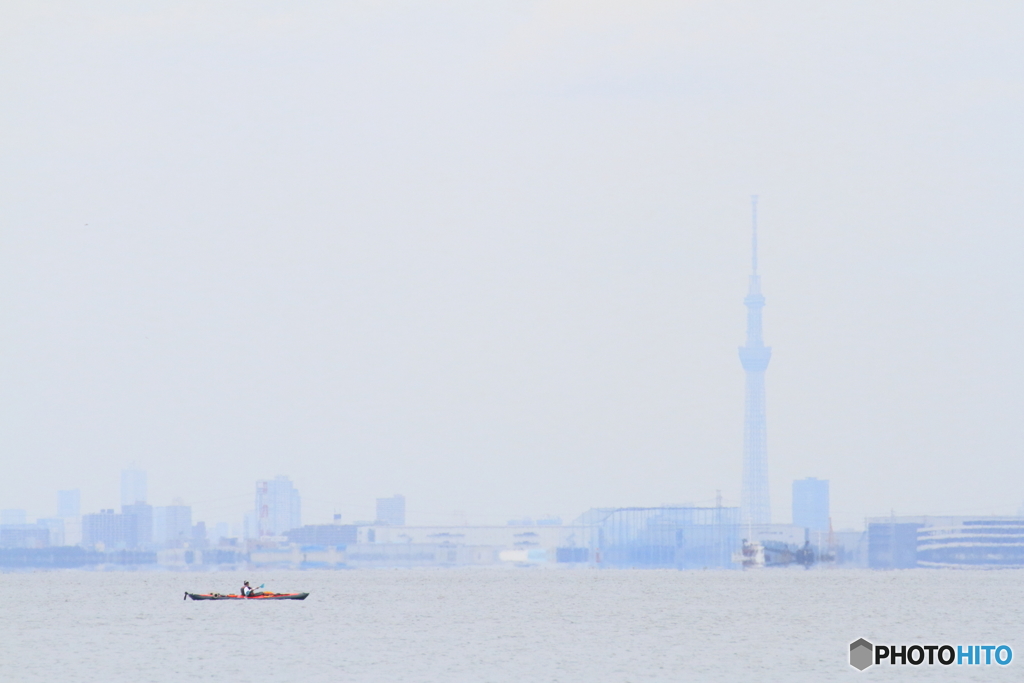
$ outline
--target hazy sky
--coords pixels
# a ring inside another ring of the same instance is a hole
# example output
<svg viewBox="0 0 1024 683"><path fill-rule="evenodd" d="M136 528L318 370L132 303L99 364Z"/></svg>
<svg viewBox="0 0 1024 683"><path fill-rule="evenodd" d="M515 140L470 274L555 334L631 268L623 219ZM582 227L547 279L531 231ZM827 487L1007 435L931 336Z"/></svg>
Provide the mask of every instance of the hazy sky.
<svg viewBox="0 0 1024 683"><path fill-rule="evenodd" d="M836 526L860 525L865 514L1012 513L1024 502L1024 271L1024 4L1017 2L485 2L383 3L185 2L7 2L0 10L0 505L53 516L58 488L81 488L85 512L118 505L119 470L134 461L149 472L150 502L161 505L180 495L207 522L241 520L258 478L289 474L303 495L305 522L372 518L374 497L404 493L412 523L487 522L551 513L570 519L587 508L686 502L739 504L742 445L744 306L749 260L749 195L760 194L765 338L775 351L767 375L769 469L775 521L788 522L793 478L829 478Z"/></svg>

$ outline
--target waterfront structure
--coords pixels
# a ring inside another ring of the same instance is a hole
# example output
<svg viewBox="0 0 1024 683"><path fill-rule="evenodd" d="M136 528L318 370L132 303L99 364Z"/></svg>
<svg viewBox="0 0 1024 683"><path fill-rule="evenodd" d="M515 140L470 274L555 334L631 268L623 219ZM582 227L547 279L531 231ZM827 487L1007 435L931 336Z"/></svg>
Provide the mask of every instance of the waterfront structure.
<svg viewBox="0 0 1024 683"><path fill-rule="evenodd" d="M504 550L554 548L563 544L567 534L567 527L537 527L533 525L491 525L479 526L457 525L433 526L355 525L357 529L357 543L385 545L394 544L463 546L491 546Z"/></svg>
<svg viewBox="0 0 1024 683"><path fill-rule="evenodd" d="M505 563L523 566L543 564L568 564L615 568L739 568L732 561L732 553L740 547L739 508L658 507L654 508L602 508L589 510L570 524L536 524L532 522L512 525L473 526L398 526L389 524L353 525L355 539L346 539L344 562L351 567L415 566L445 566ZM305 527L288 535L293 545L312 541L326 548L333 544L314 540L321 527Z"/></svg>
<svg viewBox="0 0 1024 683"><path fill-rule="evenodd" d="M121 505L123 506L138 503L145 503L147 499L147 477L145 471L132 468L121 471Z"/></svg>
<svg viewBox="0 0 1024 683"><path fill-rule="evenodd" d="M376 520L377 524L400 526L405 526L405 497L397 494L389 498L380 498L376 499Z"/></svg>
<svg viewBox="0 0 1024 683"><path fill-rule="evenodd" d="M949 516L893 516L868 519L868 567L876 569L921 568L1024 568L1024 518L991 516L979 517Z"/></svg>
<svg viewBox="0 0 1024 683"><path fill-rule="evenodd" d="M795 480L792 485L792 521L793 525L814 531L828 531L830 525L829 496L829 480L821 480L811 477L801 480Z"/></svg>
<svg viewBox="0 0 1024 683"><path fill-rule="evenodd" d="M358 541L358 527L354 525L328 524L321 525L308 525L286 531L285 535L290 543L304 545L333 546L344 546Z"/></svg>
<svg viewBox="0 0 1024 683"><path fill-rule="evenodd" d="M100 565L119 566L123 568L154 564L156 560L156 553L124 551L101 552L80 547L51 547L24 547L0 549L0 567L17 569L40 568L56 569L61 568L75 568Z"/></svg>
<svg viewBox="0 0 1024 683"><path fill-rule="evenodd" d="M745 346L739 348L739 356L746 375L745 398L743 470L741 501L742 521L747 524L771 524L766 439L765 391L764 377L771 355L771 348L764 345L762 334L762 310L765 304L765 299L761 292L758 272L757 233L757 196L752 198L752 272L749 279L748 293L744 300L747 311L747 333Z"/></svg>
<svg viewBox="0 0 1024 683"><path fill-rule="evenodd" d="M361 543L347 546L343 554L345 566L355 568L414 567L448 567L496 564L501 561L511 561L521 564L530 562L526 557L526 553L515 553L516 559L507 560L508 553L493 546L476 546L461 544L447 544L441 543L425 544L399 543L385 544L375 543L365 544ZM517 562L519 554L523 555L522 562Z"/></svg>
<svg viewBox="0 0 1024 683"><path fill-rule="evenodd" d="M285 532L301 526L301 500L299 494L287 476L280 475L271 480L257 480L255 507L258 537L282 536Z"/></svg>
<svg viewBox="0 0 1024 683"><path fill-rule="evenodd" d="M397 526L388 524L364 525L355 524L356 538L345 547L344 562L348 567L390 567L484 565L502 562L520 565L529 565L553 562L561 555L560 547L571 541L573 534L567 527L526 525L453 526ZM586 563L589 556L586 548L581 548L583 558L577 561Z"/></svg>

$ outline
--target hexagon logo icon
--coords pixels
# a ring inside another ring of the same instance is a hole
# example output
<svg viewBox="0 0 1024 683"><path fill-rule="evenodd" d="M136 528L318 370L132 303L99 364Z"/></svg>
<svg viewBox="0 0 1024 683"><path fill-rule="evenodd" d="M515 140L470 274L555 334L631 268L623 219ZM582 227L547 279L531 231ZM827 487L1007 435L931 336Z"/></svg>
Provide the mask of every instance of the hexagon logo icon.
<svg viewBox="0 0 1024 683"><path fill-rule="evenodd" d="M862 671L873 664L873 645L865 639L861 638L850 644L850 665Z"/></svg>

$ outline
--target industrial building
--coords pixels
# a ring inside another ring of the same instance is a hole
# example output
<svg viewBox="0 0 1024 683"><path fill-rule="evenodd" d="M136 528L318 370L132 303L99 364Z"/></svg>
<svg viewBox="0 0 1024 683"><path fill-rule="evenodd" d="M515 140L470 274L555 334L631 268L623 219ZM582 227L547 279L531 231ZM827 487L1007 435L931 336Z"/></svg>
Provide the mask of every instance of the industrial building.
<svg viewBox="0 0 1024 683"><path fill-rule="evenodd" d="M598 566L650 568L657 567L684 569L705 568L736 568L731 556L740 546L740 508L659 507L655 508L596 508L585 513L575 521L563 547L587 550L587 561ZM582 554L578 549L576 557L581 558Z"/></svg>

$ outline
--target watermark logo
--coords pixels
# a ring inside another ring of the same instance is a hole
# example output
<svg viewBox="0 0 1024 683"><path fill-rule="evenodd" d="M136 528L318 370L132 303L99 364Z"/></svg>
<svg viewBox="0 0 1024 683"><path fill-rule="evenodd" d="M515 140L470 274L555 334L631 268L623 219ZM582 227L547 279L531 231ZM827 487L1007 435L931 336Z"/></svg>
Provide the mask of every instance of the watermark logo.
<svg viewBox="0 0 1024 683"><path fill-rule="evenodd" d="M862 638L850 644L850 665L862 671L873 664L873 644Z"/></svg>
<svg viewBox="0 0 1024 683"><path fill-rule="evenodd" d="M1004 666L1011 663L1013 656L1012 648L1007 645L874 645L865 639L861 638L850 644L849 664L861 671L871 666L886 663L890 665L977 665L995 665Z"/></svg>

